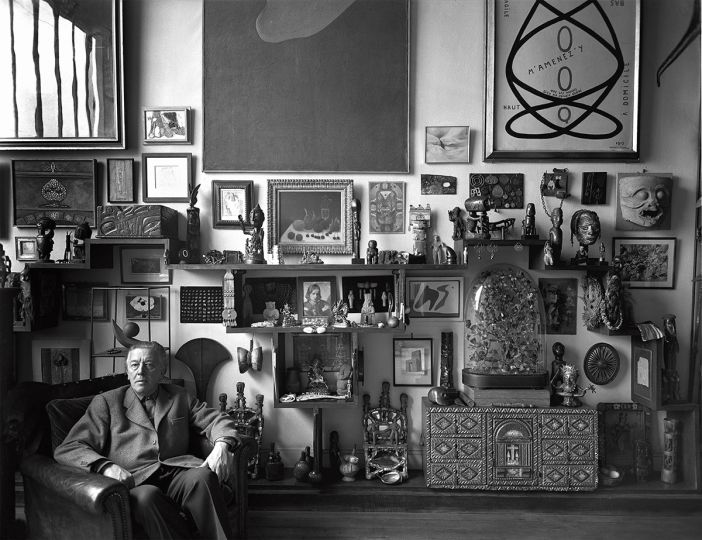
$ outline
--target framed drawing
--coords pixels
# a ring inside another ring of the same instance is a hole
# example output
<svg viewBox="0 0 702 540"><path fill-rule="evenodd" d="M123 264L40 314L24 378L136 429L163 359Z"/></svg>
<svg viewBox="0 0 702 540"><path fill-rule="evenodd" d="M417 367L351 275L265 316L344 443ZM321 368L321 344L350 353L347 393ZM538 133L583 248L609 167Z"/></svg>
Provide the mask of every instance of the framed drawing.
<svg viewBox="0 0 702 540"><path fill-rule="evenodd" d="M113 203L122 203L124 202L131 203L135 202L134 169L134 160L130 158L122 159L107 158L108 180L108 202Z"/></svg>
<svg viewBox="0 0 702 540"><path fill-rule="evenodd" d="M192 186L191 167L192 153L143 153L142 158L142 165L143 171L142 175L143 197L144 202L189 202L190 191Z"/></svg>
<svg viewBox="0 0 702 540"><path fill-rule="evenodd" d="M160 295L156 295L158 296L141 294L142 295L125 295L125 315L127 320L139 320L143 319L156 320L162 320L164 311L163 309L164 297Z"/></svg>
<svg viewBox="0 0 702 540"><path fill-rule="evenodd" d="M434 372L432 354L433 338L393 338L393 357L394 361L393 378L393 386L433 386Z"/></svg>
<svg viewBox="0 0 702 540"><path fill-rule="evenodd" d="M80 380L88 375L90 352L90 341L78 339L58 339L50 340L33 340L32 345L32 368L34 375L34 379L51 384L61 384ZM81 377L81 366L85 375Z"/></svg>
<svg viewBox="0 0 702 540"><path fill-rule="evenodd" d="M575 335L577 331L577 312L578 282L577 278L539 278L539 287L544 305L546 320L546 334L568 334Z"/></svg>
<svg viewBox="0 0 702 540"><path fill-rule="evenodd" d="M191 112L189 107L153 107L144 109L143 128L144 126L143 139L144 144L191 144L191 139L190 116Z"/></svg>
<svg viewBox="0 0 702 540"><path fill-rule="evenodd" d="M315 0L296 0L292 2L261 2L257 0L239 0L232 2L205 0L203 4L203 171L356 172L409 172L409 128L410 0L393 0L322 2ZM325 89L321 92L310 92L311 88Z"/></svg>
<svg viewBox="0 0 702 540"><path fill-rule="evenodd" d="M369 192L368 196L369 200L369 233L392 233L405 234L405 182L395 181L384 181L382 182L369 182Z"/></svg>
<svg viewBox="0 0 702 540"><path fill-rule="evenodd" d="M660 230L670 230L672 218L672 201L673 181L671 173L618 173L617 178L617 190L616 219L615 226L616 230L637 231Z"/></svg>
<svg viewBox="0 0 702 540"><path fill-rule="evenodd" d="M407 314L412 318L441 318L457 320L461 318L463 299L463 277L446 278L408 277L406 281L406 286L408 305Z"/></svg>
<svg viewBox="0 0 702 540"><path fill-rule="evenodd" d="M253 181L224 181L212 180L212 211L213 227L218 228L227 229L240 228L239 215L243 218L244 223L249 223L249 214L251 210L251 204L253 188Z"/></svg>
<svg viewBox="0 0 702 540"><path fill-rule="evenodd" d="M62 315L64 320L91 320L91 311L92 313L92 319L96 321L108 321L108 298L107 289L100 289L93 291L93 287L106 287L107 283L68 282L70 283L63 283L63 313Z"/></svg>
<svg viewBox="0 0 702 540"><path fill-rule="evenodd" d="M629 238L613 237L613 243L612 256L621 258L621 277L622 283L630 288L675 288L675 264L676 238L670 237L650 238L633 237Z"/></svg>
<svg viewBox="0 0 702 540"><path fill-rule="evenodd" d="M320 179L316 180L293 180L271 179L268 183L268 250L271 251L273 245L278 244L283 253L301 253L308 251L319 253L352 254L351 202L353 198L353 180Z"/></svg>
<svg viewBox="0 0 702 540"><path fill-rule="evenodd" d="M121 281L124 284L159 283L171 283L171 271L167 269L163 248L158 248L142 246L136 247L128 247L122 246L120 249L120 259Z"/></svg>
<svg viewBox="0 0 702 540"><path fill-rule="evenodd" d="M452 163L470 163L470 158L469 144L470 138L470 130L469 126L427 126L425 129L425 163L429 164Z"/></svg>
<svg viewBox="0 0 702 540"><path fill-rule="evenodd" d="M528 0L506 4L500 0L487 0L487 17L485 127L485 160L553 159L637 160L639 156L639 135L638 131L639 99L640 0L621 2L590 2L582 0Z"/></svg>
<svg viewBox="0 0 702 540"><path fill-rule="evenodd" d="M656 339L643 341L640 336L632 336L631 341L631 400L653 410L661 409L662 401L661 380L663 368L664 339Z"/></svg>
<svg viewBox="0 0 702 540"><path fill-rule="evenodd" d="M298 277L297 288L298 301L297 299L298 311L303 325L308 324L316 324L318 318L329 319L332 315L332 308L338 297L337 283L335 276L311 276L307 277Z"/></svg>
<svg viewBox="0 0 702 540"><path fill-rule="evenodd" d="M17 261L34 261L38 260L39 254L38 255L37 237L15 237L15 241L16 257Z"/></svg>
<svg viewBox="0 0 702 540"><path fill-rule="evenodd" d="M0 96L0 148L22 150L125 149L124 127L123 80L122 0L96 0L57 5L52 17L52 4L43 4L38 22L41 36L36 43L31 38L33 25L37 23L30 8L22 0L8 0L3 16L3 33L8 41L0 54ZM14 20L10 27L10 12Z"/></svg>
<svg viewBox="0 0 702 540"><path fill-rule="evenodd" d="M93 228L96 223L96 179L97 163L95 159L73 160L41 160L12 160L12 185L14 220L14 225L18 227L34 227L43 216L51 217L56 223L56 227L73 227L86 221Z"/></svg>

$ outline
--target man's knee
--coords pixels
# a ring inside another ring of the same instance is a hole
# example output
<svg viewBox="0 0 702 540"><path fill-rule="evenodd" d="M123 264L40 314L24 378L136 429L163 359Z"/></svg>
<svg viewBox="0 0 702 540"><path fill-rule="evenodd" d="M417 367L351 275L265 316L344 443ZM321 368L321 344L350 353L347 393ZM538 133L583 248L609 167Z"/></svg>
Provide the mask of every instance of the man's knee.
<svg viewBox="0 0 702 540"><path fill-rule="evenodd" d="M194 486L199 485L215 486L219 487L219 481L217 475L207 467L198 467L187 470L184 474L184 480Z"/></svg>

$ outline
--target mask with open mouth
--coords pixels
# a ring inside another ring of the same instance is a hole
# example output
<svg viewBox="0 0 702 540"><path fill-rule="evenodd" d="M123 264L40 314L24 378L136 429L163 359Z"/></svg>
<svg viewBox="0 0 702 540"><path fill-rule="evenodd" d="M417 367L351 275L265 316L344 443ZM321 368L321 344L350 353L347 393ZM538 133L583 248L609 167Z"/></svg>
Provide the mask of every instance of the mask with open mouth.
<svg viewBox="0 0 702 540"><path fill-rule="evenodd" d="M619 184L620 207L623 219L633 224L648 228L654 228L660 226L665 219L669 211L671 196L669 182L669 178L660 177L652 175L638 175L621 178Z"/></svg>

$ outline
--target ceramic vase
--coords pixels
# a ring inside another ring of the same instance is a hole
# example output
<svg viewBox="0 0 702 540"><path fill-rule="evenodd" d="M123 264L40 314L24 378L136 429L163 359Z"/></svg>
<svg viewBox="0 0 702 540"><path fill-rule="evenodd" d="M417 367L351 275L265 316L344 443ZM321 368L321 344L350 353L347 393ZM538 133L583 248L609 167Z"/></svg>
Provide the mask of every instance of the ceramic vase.
<svg viewBox="0 0 702 540"><path fill-rule="evenodd" d="M307 460L306 452L302 450L301 454L300 459L295 465L293 469L293 475L297 481L307 481L309 478L309 474L311 469L309 464Z"/></svg>
<svg viewBox="0 0 702 540"><path fill-rule="evenodd" d="M275 307L275 302L271 301L269 302L265 302L265 308L263 311L263 316L265 320L274 324L276 323L280 315L280 311Z"/></svg>
<svg viewBox="0 0 702 540"><path fill-rule="evenodd" d="M354 445L353 453L342 456L342 462L340 467L340 471L343 476L342 481L349 482L355 481L355 477L360 469L360 458L356 454L356 449Z"/></svg>

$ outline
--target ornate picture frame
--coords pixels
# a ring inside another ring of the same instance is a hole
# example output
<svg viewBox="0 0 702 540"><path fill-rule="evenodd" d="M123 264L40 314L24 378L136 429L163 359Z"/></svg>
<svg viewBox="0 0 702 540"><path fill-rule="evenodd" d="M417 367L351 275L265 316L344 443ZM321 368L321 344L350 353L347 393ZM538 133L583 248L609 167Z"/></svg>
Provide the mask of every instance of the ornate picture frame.
<svg viewBox="0 0 702 540"><path fill-rule="evenodd" d="M621 276L622 283L632 289L642 288L647 289L670 289L675 288L675 263L677 239L673 237L613 237L612 257L619 257L622 265Z"/></svg>
<svg viewBox="0 0 702 540"><path fill-rule="evenodd" d="M268 179L268 217L267 222L268 252L272 250L273 245L278 245L282 253L292 253L315 252L319 254L352 254L351 203L353 199L353 179L327 179L305 180Z"/></svg>
<svg viewBox="0 0 702 540"><path fill-rule="evenodd" d="M487 25L485 103L485 160L564 160L639 160L639 64L641 0L622 2L584 2L580 0L551 0L547 3L532 1L504 3L499 0L487 0Z"/></svg>
<svg viewBox="0 0 702 540"><path fill-rule="evenodd" d="M393 338L393 386L419 386L428 387L433 385L434 377L433 352L433 338Z"/></svg>
<svg viewBox="0 0 702 540"><path fill-rule="evenodd" d="M238 181L212 180L212 213L213 227L217 229L235 229L240 228L239 215L241 215L245 224L250 226L249 217L252 205L253 181Z"/></svg>

